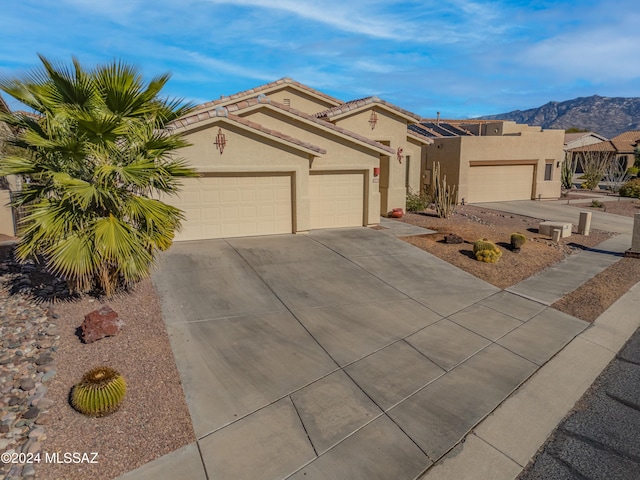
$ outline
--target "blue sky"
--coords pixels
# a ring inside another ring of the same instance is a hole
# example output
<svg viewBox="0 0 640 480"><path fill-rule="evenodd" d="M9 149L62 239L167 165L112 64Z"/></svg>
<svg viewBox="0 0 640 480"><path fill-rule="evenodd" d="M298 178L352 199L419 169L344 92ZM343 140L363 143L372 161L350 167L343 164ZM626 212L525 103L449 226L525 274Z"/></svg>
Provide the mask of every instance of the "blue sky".
<svg viewBox="0 0 640 480"><path fill-rule="evenodd" d="M16 76L39 65L38 52L53 60L69 62L73 54L88 66L118 58L139 66L146 78L169 71L173 74L165 93L199 103L250 88L287 76L346 101L374 95L428 118L440 111L443 118L466 118L540 106L549 101L562 101L581 96L640 96L640 63L638 56L640 41L640 11L635 0L538 1L472 0L405 1L375 0L3 0L0 21L0 75ZM12 109L19 106L6 97Z"/></svg>

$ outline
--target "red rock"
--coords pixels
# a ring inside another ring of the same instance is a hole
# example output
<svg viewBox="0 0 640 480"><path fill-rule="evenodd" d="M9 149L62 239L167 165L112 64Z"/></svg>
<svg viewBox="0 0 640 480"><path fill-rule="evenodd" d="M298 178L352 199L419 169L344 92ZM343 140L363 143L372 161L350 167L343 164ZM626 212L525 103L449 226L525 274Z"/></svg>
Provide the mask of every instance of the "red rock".
<svg viewBox="0 0 640 480"><path fill-rule="evenodd" d="M124 327L124 322L118 318L118 314L108 306L105 305L99 309L91 312L87 314L81 326L82 338L85 343L91 343L106 337L116 335Z"/></svg>

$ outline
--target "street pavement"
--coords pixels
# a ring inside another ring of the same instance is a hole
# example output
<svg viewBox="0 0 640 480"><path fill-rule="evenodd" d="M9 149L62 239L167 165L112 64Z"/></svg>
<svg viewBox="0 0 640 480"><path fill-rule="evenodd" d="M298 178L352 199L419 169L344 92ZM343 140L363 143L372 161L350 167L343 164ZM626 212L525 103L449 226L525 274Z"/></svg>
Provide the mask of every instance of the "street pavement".
<svg viewBox="0 0 640 480"><path fill-rule="evenodd" d="M560 424L534 461L518 480L553 480L578 479L637 480L640 476L640 329L634 334L569 416Z"/></svg>

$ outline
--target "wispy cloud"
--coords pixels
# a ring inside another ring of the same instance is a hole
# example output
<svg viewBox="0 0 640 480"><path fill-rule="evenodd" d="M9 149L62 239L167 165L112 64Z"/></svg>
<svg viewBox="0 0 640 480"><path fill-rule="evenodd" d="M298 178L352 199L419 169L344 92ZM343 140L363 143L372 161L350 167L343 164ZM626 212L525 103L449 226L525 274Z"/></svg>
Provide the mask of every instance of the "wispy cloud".
<svg viewBox="0 0 640 480"><path fill-rule="evenodd" d="M0 51L0 74L17 73L38 65L37 51L55 60L68 61L73 54L89 65L119 58L138 65L148 78L165 70L174 72L167 93L194 100L215 98L288 76L342 99L376 95L415 112L431 116L438 110L447 116L498 113L596 93L609 96L640 96L640 63L635 61L640 40L637 0L585 0L578 9L573 0L363 0L154 0L60 0L54 3L37 0L4 0L0 26L0 42L9 47Z"/></svg>

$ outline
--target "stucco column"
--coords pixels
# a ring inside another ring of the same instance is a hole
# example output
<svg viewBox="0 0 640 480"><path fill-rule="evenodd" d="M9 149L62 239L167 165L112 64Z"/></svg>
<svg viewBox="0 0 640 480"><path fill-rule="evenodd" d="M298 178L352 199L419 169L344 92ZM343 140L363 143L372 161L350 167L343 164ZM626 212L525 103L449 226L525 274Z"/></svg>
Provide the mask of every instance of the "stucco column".
<svg viewBox="0 0 640 480"><path fill-rule="evenodd" d="M636 213L634 216L634 224L633 229L632 244L630 250L626 251L631 255L628 256L632 256L640 258L640 213Z"/></svg>

